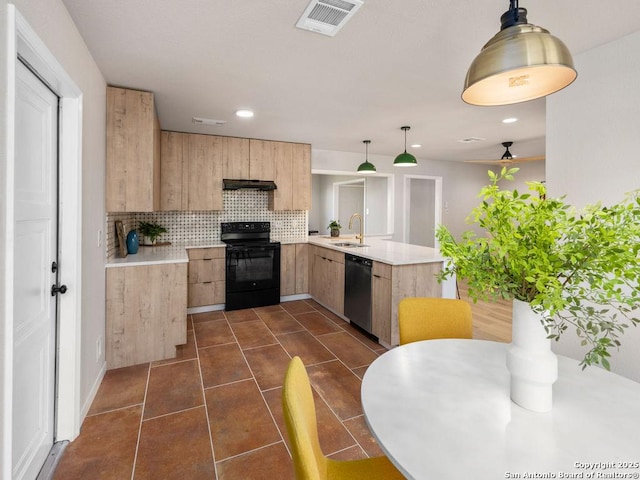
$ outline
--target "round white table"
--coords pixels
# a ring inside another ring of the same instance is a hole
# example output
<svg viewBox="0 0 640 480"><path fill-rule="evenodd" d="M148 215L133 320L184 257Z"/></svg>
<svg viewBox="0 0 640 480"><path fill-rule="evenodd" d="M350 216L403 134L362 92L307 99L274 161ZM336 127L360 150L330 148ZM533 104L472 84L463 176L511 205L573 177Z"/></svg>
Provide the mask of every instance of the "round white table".
<svg viewBox="0 0 640 480"><path fill-rule="evenodd" d="M576 360L558 356L559 377L553 388L553 410L545 414L529 412L511 402L509 396L509 375L505 365L507 344L477 340L432 340L408 344L388 351L370 365L363 379L361 392L364 414L371 431L389 458L404 475L412 479L439 480L453 479L494 480L508 478L640 478L640 384L593 366L582 371ZM620 473L625 476L606 476Z"/></svg>

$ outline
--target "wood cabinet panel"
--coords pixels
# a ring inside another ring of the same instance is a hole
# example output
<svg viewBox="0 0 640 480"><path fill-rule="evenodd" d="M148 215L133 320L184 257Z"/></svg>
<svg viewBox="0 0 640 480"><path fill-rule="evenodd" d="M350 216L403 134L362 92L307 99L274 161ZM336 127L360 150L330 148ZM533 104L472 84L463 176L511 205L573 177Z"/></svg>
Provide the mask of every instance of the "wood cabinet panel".
<svg viewBox="0 0 640 480"><path fill-rule="evenodd" d="M222 144L221 137L208 135L188 134L187 139L185 164L188 187L188 197L186 210L191 211L223 210L222 185Z"/></svg>
<svg viewBox="0 0 640 480"><path fill-rule="evenodd" d="M226 251L224 247L211 247L207 248L195 248L187 250L189 258L188 277L188 307L193 307L220 304L225 302L225 253Z"/></svg>
<svg viewBox="0 0 640 480"><path fill-rule="evenodd" d="M219 247L193 248L187 249L187 253L190 261L191 260L214 259L219 258L225 258L226 250L224 246Z"/></svg>
<svg viewBox="0 0 640 480"><path fill-rule="evenodd" d="M292 175L292 210L310 210L312 206L312 189L311 184L312 180L311 171L311 145L307 144L293 144Z"/></svg>
<svg viewBox="0 0 640 480"><path fill-rule="evenodd" d="M378 262L373 262L373 267L372 272L373 276L372 281L372 332L381 341L387 344L391 344L391 327L392 305L392 283L391 279L392 271L392 266Z"/></svg>
<svg viewBox="0 0 640 480"><path fill-rule="evenodd" d="M278 188L272 192L270 199L270 208L274 210L293 210L293 174L292 170L293 158L293 144L282 142L273 142L275 151L274 158L274 165L275 171L274 180Z"/></svg>
<svg viewBox="0 0 640 480"><path fill-rule="evenodd" d="M280 281L280 295L283 296L295 294L296 282L296 251L295 244L289 244L285 245L281 245L281 249L280 256L281 260Z"/></svg>
<svg viewBox="0 0 640 480"><path fill-rule="evenodd" d="M343 253L319 247L315 247L311 270L310 289L312 297L320 303L341 316L344 312L344 255Z"/></svg>
<svg viewBox="0 0 640 480"><path fill-rule="evenodd" d="M188 268L188 284L201 283L205 283L225 280L225 259L203 259L201 260L190 260Z"/></svg>
<svg viewBox="0 0 640 480"><path fill-rule="evenodd" d="M175 346L186 343L187 271L187 264L156 265L106 268L106 350L107 368L111 369L175 357Z"/></svg>
<svg viewBox="0 0 640 480"><path fill-rule="evenodd" d="M296 272L295 293L297 294L308 293L309 289L309 263L308 244L305 243L295 244L296 254Z"/></svg>
<svg viewBox="0 0 640 480"><path fill-rule="evenodd" d="M398 304L404 297L434 297L438 298L442 297L442 286L436 280L435 275L442 269L442 262L428 263L408 265L392 266L391 293L391 307L392 309L390 330L391 334L391 345L399 345L399 331L397 313Z"/></svg>
<svg viewBox="0 0 640 480"><path fill-rule="evenodd" d="M274 142L274 150L275 182L278 188L272 194L269 199L269 208L273 210L309 210L311 206L311 161L310 145L281 142Z"/></svg>
<svg viewBox="0 0 640 480"><path fill-rule="evenodd" d="M250 143L249 139L244 138L226 137L220 137L223 139L222 144L222 160L223 178L232 179L246 179L250 178L250 157L249 153Z"/></svg>
<svg viewBox="0 0 640 480"><path fill-rule="evenodd" d="M188 182L185 174L184 155L184 142L185 134L168 131L161 131L161 170L160 183L161 187L160 200L160 209L163 211L178 211L186 208L187 200Z"/></svg>
<svg viewBox="0 0 640 480"><path fill-rule="evenodd" d="M225 281L220 282L214 282L190 284L188 292L188 307L194 307L221 304L225 302Z"/></svg>
<svg viewBox="0 0 640 480"><path fill-rule="evenodd" d="M250 139L250 145L249 149L250 157L249 179L256 180L275 180L275 164L276 144L277 142L253 139Z"/></svg>
<svg viewBox="0 0 640 480"><path fill-rule="evenodd" d="M113 87L107 87L107 109L106 208L107 212L135 212L159 210L160 150L160 129L155 110L153 93Z"/></svg>

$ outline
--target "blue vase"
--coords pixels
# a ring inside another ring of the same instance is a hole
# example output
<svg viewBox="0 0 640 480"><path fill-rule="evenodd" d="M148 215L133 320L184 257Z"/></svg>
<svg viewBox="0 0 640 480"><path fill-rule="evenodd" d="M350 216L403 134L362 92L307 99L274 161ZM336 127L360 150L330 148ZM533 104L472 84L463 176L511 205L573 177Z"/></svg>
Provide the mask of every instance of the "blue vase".
<svg viewBox="0 0 640 480"><path fill-rule="evenodd" d="M126 241L127 246L127 250L129 254L136 254L138 250L139 246L139 240L138 235L136 230L132 230L128 233Z"/></svg>

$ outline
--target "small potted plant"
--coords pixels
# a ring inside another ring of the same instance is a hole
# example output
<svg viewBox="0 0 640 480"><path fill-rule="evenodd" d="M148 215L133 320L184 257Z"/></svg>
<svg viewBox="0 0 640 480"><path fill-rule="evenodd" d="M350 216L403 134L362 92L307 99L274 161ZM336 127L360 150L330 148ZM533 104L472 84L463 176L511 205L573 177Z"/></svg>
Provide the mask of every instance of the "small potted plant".
<svg viewBox="0 0 640 480"><path fill-rule="evenodd" d="M339 237L340 233L341 226L338 220L331 220L327 228L330 229L330 233L331 237Z"/></svg>
<svg viewBox="0 0 640 480"><path fill-rule="evenodd" d="M156 223L150 222L146 222L140 221L138 229L141 235L148 239L149 243L143 243L146 245L155 245L158 237L163 233L167 232L166 228Z"/></svg>

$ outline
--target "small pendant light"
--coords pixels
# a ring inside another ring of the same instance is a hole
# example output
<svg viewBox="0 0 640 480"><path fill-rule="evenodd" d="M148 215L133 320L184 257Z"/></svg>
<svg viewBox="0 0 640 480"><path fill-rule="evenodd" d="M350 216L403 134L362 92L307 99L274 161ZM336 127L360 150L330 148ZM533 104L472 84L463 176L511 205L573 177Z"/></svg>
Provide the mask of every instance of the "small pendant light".
<svg viewBox="0 0 640 480"><path fill-rule="evenodd" d="M509 10L501 16L501 29L482 49L469 68L465 81L462 97L463 101L469 104L485 106L514 104L546 96L564 88L573 82L577 75L570 52L563 42L549 33L546 29L527 23L527 9L518 7L518 0L510 0Z"/></svg>
<svg viewBox="0 0 640 480"><path fill-rule="evenodd" d="M408 126L404 126L400 128L405 131L405 147L404 152L400 154L395 158L394 162L394 166L399 167L411 167L417 165L417 161L415 157L411 154L407 153L406 149L407 131L412 127Z"/></svg>
<svg viewBox="0 0 640 480"><path fill-rule="evenodd" d="M372 174L376 173L376 168L373 164L368 161L368 145L372 142L369 140L363 140L366 150L365 162L360 164L357 170L358 173L363 174Z"/></svg>

